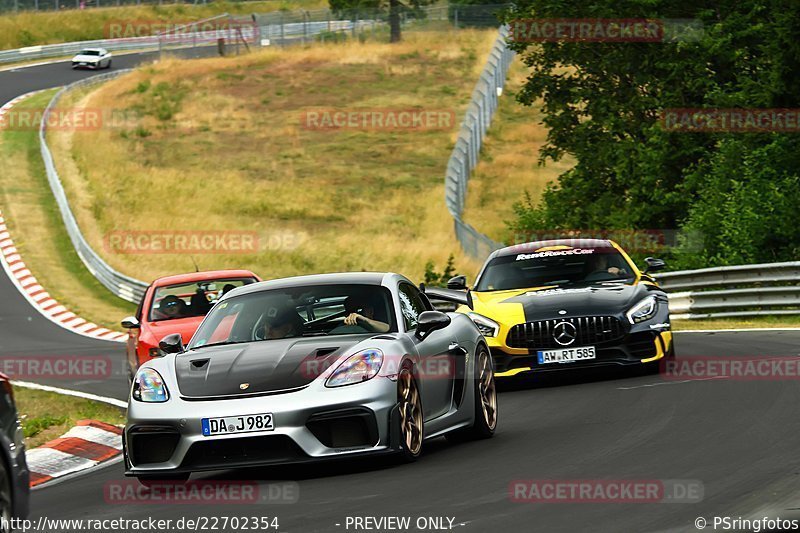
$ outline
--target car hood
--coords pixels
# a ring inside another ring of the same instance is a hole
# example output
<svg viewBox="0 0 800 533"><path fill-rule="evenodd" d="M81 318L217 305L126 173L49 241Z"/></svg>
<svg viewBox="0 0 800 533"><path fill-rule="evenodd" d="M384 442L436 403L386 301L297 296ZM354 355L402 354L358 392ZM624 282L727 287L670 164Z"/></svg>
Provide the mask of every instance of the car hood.
<svg viewBox="0 0 800 533"><path fill-rule="evenodd" d="M170 320L165 320L147 323L147 329L151 339L155 342L152 343L156 345L166 336L175 333L180 333L184 344L187 344L205 317L203 316L190 317Z"/></svg>
<svg viewBox="0 0 800 533"><path fill-rule="evenodd" d="M510 324L545 319L573 316L604 315L614 315L624 313L635 303L647 295L651 288L641 283L628 284L603 282L565 287L539 287L507 291L473 292L473 298L476 312L500 322Z"/></svg>
<svg viewBox="0 0 800 533"><path fill-rule="evenodd" d="M195 349L178 355L175 359L175 370L181 395L188 398L226 397L280 392L303 387L312 381L333 364L344 354L371 335L343 335L326 337L280 339Z"/></svg>
<svg viewBox="0 0 800 533"><path fill-rule="evenodd" d="M102 56L86 55L76 55L73 59L73 61L84 62L93 62L98 61L101 57Z"/></svg>

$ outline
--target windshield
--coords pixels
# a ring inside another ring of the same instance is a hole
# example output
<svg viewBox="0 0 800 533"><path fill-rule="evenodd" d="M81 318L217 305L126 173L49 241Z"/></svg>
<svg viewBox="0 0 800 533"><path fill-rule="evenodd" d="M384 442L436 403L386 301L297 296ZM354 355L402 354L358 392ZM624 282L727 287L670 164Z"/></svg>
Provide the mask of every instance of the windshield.
<svg viewBox="0 0 800 533"><path fill-rule="evenodd" d="M84 50L79 53L79 55L90 56L97 56L101 55L101 52L97 50Z"/></svg>
<svg viewBox="0 0 800 533"><path fill-rule="evenodd" d="M600 248L571 248L521 253L494 258L487 266L478 281L475 291L486 291L509 290L546 286L571 285L605 281L632 280L634 276L634 269L617 249L610 247Z"/></svg>
<svg viewBox="0 0 800 533"><path fill-rule="evenodd" d="M191 317L202 316L206 315L216 301L229 291L241 286L255 282L254 278L236 278L228 279L209 280L182 284L169 285L156 288L149 312L149 321L160 321Z"/></svg>
<svg viewBox="0 0 800 533"><path fill-rule="evenodd" d="M311 336L328 336L397 331L391 296L385 287L366 285L319 285L267 290L230 298L214 307L191 341L189 349L215 344L227 344Z"/></svg>

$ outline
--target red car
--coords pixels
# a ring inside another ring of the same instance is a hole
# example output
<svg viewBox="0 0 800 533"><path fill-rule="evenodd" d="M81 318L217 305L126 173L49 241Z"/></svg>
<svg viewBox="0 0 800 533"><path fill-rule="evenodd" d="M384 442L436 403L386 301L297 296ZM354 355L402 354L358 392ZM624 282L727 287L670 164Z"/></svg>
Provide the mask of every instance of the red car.
<svg viewBox="0 0 800 533"><path fill-rule="evenodd" d="M140 365L159 355L158 343L164 336L174 333L180 333L184 344L188 342L215 301L224 294L237 287L261 281L257 275L247 270L222 270L169 276L157 279L148 288L134 316L123 319L121 325L129 330L127 345L127 362L131 379Z"/></svg>

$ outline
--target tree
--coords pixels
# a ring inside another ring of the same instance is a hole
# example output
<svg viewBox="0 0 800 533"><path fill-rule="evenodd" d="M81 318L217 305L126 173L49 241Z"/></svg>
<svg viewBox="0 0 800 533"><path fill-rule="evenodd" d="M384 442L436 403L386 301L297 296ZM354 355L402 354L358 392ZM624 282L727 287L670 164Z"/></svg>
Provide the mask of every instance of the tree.
<svg viewBox="0 0 800 533"><path fill-rule="evenodd" d="M560 18L644 18L660 20L692 19L702 24L702 31L685 38L667 36L659 42L514 42L514 46L532 72L518 98L525 105L541 106L549 133L539 161L558 160L569 153L577 163L548 188L539 204L517 204L512 229L679 229L703 231L706 251L685 260L698 266L789 257L797 248L800 211L784 198L795 198L798 170L794 149L797 133L690 133L668 130L661 125L661 111L672 108L800 108L800 20L793 0L597 0L591 3L560 0L517 0L507 15L508 20ZM763 223L768 220L775 224L768 230Z"/></svg>
<svg viewBox="0 0 800 533"><path fill-rule="evenodd" d="M418 13L420 8L426 5L432 4L435 0L408 0L405 4L398 0L329 0L330 9L338 13L346 13L351 16L357 15L360 11L365 13L368 9L377 12L384 12L388 11L388 17L390 29L390 42L398 42L402 39L401 30L401 14L405 12L410 13Z"/></svg>

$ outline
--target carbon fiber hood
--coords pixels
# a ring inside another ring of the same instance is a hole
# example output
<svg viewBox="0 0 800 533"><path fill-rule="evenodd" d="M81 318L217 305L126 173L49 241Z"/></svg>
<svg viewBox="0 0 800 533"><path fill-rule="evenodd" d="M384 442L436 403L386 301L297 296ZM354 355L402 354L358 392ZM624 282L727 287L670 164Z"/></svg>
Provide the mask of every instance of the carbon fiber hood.
<svg viewBox="0 0 800 533"><path fill-rule="evenodd" d="M286 391L307 385L333 364L340 356L371 335L344 335L327 337L279 339L224 346L200 348L175 356L175 369L181 396L188 398L227 397Z"/></svg>

